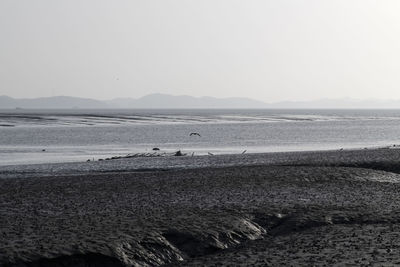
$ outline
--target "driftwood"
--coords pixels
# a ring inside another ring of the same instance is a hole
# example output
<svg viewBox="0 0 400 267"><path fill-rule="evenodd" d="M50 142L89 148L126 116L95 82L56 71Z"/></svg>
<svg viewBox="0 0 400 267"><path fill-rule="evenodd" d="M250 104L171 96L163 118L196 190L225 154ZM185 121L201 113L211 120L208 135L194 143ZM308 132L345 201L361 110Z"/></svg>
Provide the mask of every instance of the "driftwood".
<svg viewBox="0 0 400 267"><path fill-rule="evenodd" d="M124 156L115 156L108 158L102 159L98 159L98 161L109 160L121 159L132 158L152 157L157 157L176 156L185 156L188 154L182 153L179 149L178 151L169 153L165 152L159 153L161 152L144 153L140 153L128 154Z"/></svg>

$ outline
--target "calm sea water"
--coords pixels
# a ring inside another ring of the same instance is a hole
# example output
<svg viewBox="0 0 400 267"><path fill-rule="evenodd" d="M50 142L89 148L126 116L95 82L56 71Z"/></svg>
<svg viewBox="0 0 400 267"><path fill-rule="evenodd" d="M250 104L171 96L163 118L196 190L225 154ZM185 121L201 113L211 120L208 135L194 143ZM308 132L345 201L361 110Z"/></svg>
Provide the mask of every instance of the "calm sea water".
<svg viewBox="0 0 400 267"><path fill-rule="evenodd" d="M245 149L247 153L310 150L373 147L400 144L400 110L0 110L0 165L80 161L137 153L152 152L152 147L159 147L163 153L181 150L185 153L198 155L210 153L217 154L242 153ZM189 136L193 132L198 132L201 136Z"/></svg>

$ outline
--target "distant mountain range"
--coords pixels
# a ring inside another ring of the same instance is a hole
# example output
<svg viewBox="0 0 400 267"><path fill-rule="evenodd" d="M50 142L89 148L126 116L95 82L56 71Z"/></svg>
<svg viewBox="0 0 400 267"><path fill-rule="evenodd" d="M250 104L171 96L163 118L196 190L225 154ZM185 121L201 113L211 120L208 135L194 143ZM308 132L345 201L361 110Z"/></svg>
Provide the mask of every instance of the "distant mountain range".
<svg viewBox="0 0 400 267"><path fill-rule="evenodd" d="M348 98L342 98L338 99L322 99L310 101L287 101L268 104L267 105L268 108L294 109L400 109L400 100L384 100L370 99L364 100Z"/></svg>
<svg viewBox="0 0 400 267"><path fill-rule="evenodd" d="M152 94L137 99L129 98L119 98L103 101L91 99L63 96L49 97L29 99L17 99L6 96L0 96L0 109L28 108L57 109L84 108L92 109L113 108L139 108L143 109L147 108L151 109L155 108L166 109L170 109L174 108L178 109L187 108L264 108L266 104L263 102L246 98L224 98L202 97L180 96L175 96L163 94Z"/></svg>
<svg viewBox="0 0 400 267"><path fill-rule="evenodd" d="M0 109L20 108L33 109L58 109L81 108L104 108L108 106L104 102L96 100L83 98L71 97L64 96L48 97L28 99L17 99L6 96L0 96Z"/></svg>
<svg viewBox="0 0 400 267"><path fill-rule="evenodd" d="M248 98L223 98L205 97L177 96L162 94L151 94L137 99L129 98L119 98L103 101L85 98L62 96L25 99L18 99L5 96L0 96L0 109L13 109L17 108L34 109L94 109L117 108L126 108L151 109L155 108L164 109L180 109L213 108L237 109L242 108L307 109L327 109L331 108L346 109L365 109L369 108L384 109L400 109L400 100L359 100L347 98L339 99L325 99L310 101L288 101L284 102L268 103Z"/></svg>

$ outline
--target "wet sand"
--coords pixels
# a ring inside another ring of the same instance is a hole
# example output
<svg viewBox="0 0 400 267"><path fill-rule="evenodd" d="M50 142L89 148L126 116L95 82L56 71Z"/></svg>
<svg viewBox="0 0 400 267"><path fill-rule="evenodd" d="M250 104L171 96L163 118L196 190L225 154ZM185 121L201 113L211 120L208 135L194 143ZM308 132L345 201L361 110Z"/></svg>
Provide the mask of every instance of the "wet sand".
<svg viewBox="0 0 400 267"><path fill-rule="evenodd" d="M33 172L36 166L24 167L14 173L5 167L0 170L0 266L222 266L332 266L355 265L392 266L400 263L400 151L396 149L377 149L373 150L278 153L213 157L173 159L161 168L144 168L131 162L115 162L114 168L95 167L70 169L63 174L64 167L42 168L40 172ZM190 160L210 162L198 168L184 163Z"/></svg>

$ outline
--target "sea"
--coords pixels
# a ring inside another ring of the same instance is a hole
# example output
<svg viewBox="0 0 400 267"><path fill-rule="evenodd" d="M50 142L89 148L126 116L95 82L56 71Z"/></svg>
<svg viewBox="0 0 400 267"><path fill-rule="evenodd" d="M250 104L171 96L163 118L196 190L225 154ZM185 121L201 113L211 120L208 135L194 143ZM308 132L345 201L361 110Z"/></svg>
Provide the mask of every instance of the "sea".
<svg viewBox="0 0 400 267"><path fill-rule="evenodd" d="M279 152L370 148L390 146L400 146L400 110L280 110L274 109L264 110L212 110L208 109L182 110L83 110L79 109L63 110L36 110L17 109L13 110L0 110L0 166L45 163L96 161L110 157L130 155L148 155L155 153L168 155L179 150L184 154L194 156L203 155Z"/></svg>

